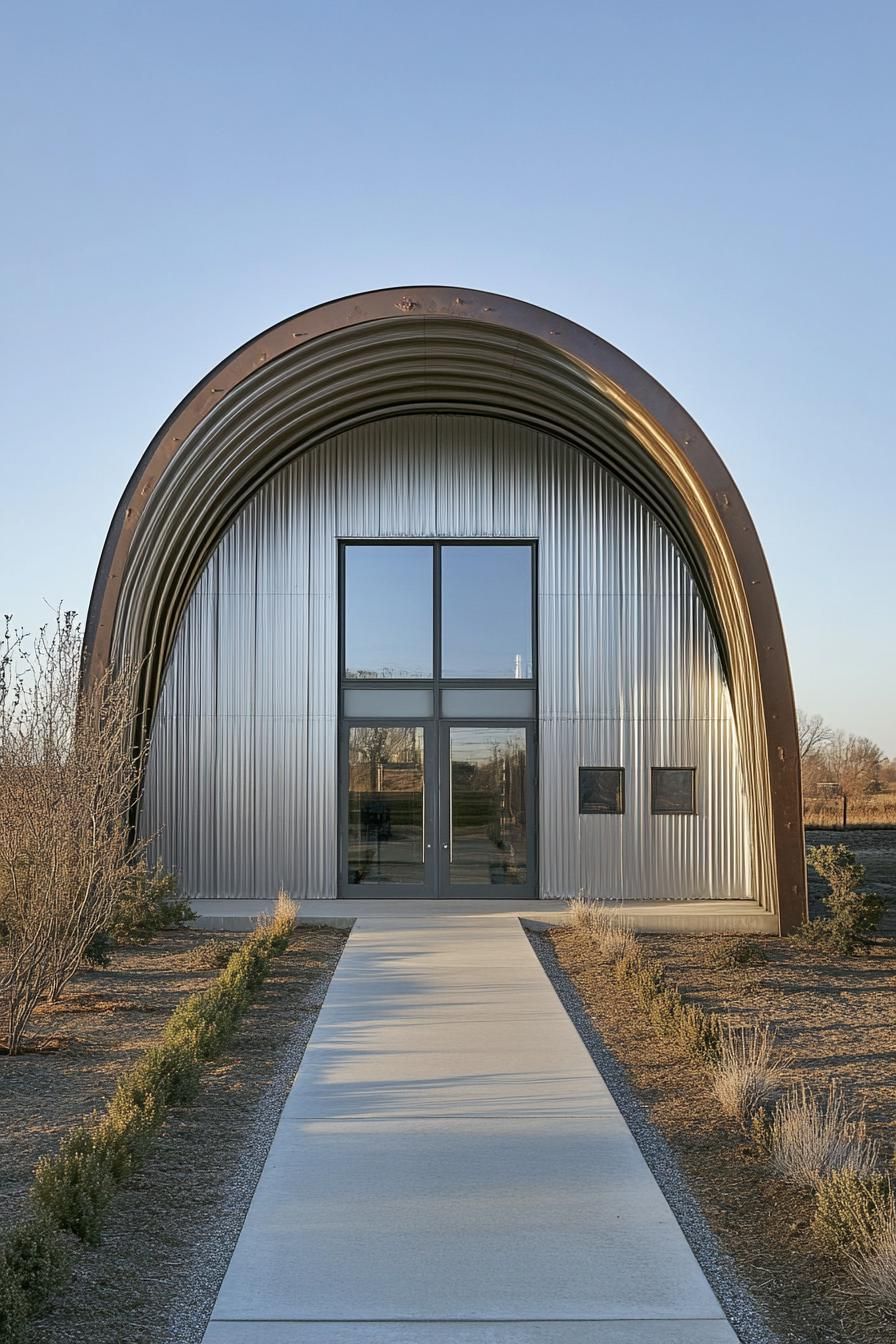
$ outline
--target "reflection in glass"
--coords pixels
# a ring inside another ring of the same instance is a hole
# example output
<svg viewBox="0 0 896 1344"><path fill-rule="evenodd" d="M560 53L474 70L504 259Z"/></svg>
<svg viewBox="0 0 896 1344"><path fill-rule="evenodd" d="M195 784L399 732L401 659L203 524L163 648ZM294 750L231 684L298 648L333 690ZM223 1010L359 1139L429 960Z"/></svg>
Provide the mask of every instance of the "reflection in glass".
<svg viewBox="0 0 896 1344"><path fill-rule="evenodd" d="M432 576L433 552L430 546L398 545L361 546L348 545L345 549L345 675L350 678L432 678Z"/></svg>
<svg viewBox="0 0 896 1344"><path fill-rule="evenodd" d="M354 726L349 731L348 772L348 879L350 884L379 883L422 883L424 875L424 733L422 727Z"/></svg>
<svg viewBox="0 0 896 1344"><path fill-rule="evenodd" d="M624 773L622 767L579 767L579 811L580 815L597 814L624 814Z"/></svg>
<svg viewBox="0 0 896 1344"><path fill-rule="evenodd" d="M449 870L451 885L519 885L527 882L526 763L526 735L524 727L452 727L450 731L450 841Z"/></svg>
<svg viewBox="0 0 896 1344"><path fill-rule="evenodd" d="M651 811L655 814L686 815L696 813L695 788L696 773L694 768L671 768L653 767L651 771Z"/></svg>
<svg viewBox="0 0 896 1344"><path fill-rule="evenodd" d="M483 678L532 678L532 549L525 545L453 545L442 548L442 675L446 677Z"/></svg>

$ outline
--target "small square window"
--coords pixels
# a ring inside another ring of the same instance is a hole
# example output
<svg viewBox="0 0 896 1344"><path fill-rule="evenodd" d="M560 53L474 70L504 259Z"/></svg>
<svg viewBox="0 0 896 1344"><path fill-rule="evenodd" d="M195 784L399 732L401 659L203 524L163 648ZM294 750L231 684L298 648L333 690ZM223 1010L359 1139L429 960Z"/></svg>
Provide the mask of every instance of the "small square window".
<svg viewBox="0 0 896 1344"><path fill-rule="evenodd" d="M624 772L622 768L614 767L581 767L579 771L579 814L620 814L624 812Z"/></svg>
<svg viewBox="0 0 896 1344"><path fill-rule="evenodd" d="M653 767L651 771L651 810L653 814L663 814L686 815L696 813L696 772L694 768L667 768Z"/></svg>

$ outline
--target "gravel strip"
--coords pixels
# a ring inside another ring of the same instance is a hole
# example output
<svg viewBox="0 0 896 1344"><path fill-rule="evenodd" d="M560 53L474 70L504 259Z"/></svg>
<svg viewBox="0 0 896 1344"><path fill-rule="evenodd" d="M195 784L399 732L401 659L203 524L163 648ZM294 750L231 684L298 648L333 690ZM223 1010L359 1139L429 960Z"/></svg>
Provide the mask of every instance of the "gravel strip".
<svg viewBox="0 0 896 1344"><path fill-rule="evenodd" d="M164 1338L167 1344L201 1344L222 1282L234 1250L274 1137L288 1095L292 1087L331 979L329 972L323 979L324 996L310 998L304 1006L307 1010L292 1034L269 1084L257 1105L252 1125L246 1134L244 1147L236 1165L231 1171L226 1195L214 1208L205 1211L201 1233L191 1258L190 1271L178 1294L173 1299Z"/></svg>
<svg viewBox="0 0 896 1344"><path fill-rule="evenodd" d="M527 929L530 944L600 1073L720 1303L742 1344L780 1344L740 1276L733 1261L721 1248L691 1191L673 1150L651 1122L646 1108L631 1086L624 1069L608 1048L576 991L559 965L550 939L543 933Z"/></svg>

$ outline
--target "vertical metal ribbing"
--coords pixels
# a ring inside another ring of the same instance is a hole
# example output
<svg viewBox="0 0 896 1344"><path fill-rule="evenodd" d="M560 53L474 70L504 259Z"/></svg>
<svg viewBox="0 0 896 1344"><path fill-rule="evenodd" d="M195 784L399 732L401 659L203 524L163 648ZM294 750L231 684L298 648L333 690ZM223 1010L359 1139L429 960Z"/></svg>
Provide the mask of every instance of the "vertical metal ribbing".
<svg viewBox="0 0 896 1344"><path fill-rule="evenodd" d="M642 503L595 460L556 440L517 425L476 416L417 414L380 421L347 432L290 462L257 493L222 539L187 607L167 669L156 718L145 787L144 828L159 833L155 848L181 872L184 888L192 896L268 896L281 884L301 898L332 897L337 884L337 545L339 537L533 537L539 542L539 849L541 893L567 897L580 888L612 900L750 897L750 844L744 788L730 703L710 627L687 567L662 526ZM695 765L699 774L696 817L653 817L650 813L650 765ZM626 772L626 812L619 817L577 815L578 765L622 765Z"/></svg>

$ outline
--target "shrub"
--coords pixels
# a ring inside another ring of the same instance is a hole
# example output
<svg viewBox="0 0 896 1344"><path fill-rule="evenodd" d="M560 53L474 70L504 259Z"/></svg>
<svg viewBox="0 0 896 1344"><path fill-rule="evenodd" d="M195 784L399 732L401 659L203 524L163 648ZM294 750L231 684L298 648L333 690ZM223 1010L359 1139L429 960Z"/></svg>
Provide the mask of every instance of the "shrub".
<svg viewBox="0 0 896 1344"><path fill-rule="evenodd" d="M249 1003L252 991L265 976L271 957L285 949L295 925L295 906L284 896L273 913L231 955L226 966L211 986L180 1003L169 1019L159 1044L147 1049L137 1064L122 1075L104 1115L76 1127L63 1141L56 1156L41 1159L36 1170L34 1188L35 1199L57 1224L91 1244L98 1244L103 1213L116 1183L126 1178L161 1125L169 1106L190 1100L198 1087L200 1062L219 1051Z"/></svg>
<svg viewBox="0 0 896 1344"><path fill-rule="evenodd" d="M633 959L639 955L637 941L629 924L615 911L603 904L581 894L568 902L569 919L568 926L593 941L600 953L614 962L624 958Z"/></svg>
<svg viewBox="0 0 896 1344"><path fill-rule="evenodd" d="M146 863L132 868L120 885L108 932L114 942L119 944L148 943L161 929L182 926L196 917L188 902L178 897L176 877L166 870L161 860L157 859L151 870Z"/></svg>
<svg viewBox="0 0 896 1344"><path fill-rule="evenodd" d="M36 1167L33 1194L40 1208L50 1216L58 1227L72 1232L82 1240L92 1245L99 1244L102 1215L112 1196L115 1182L113 1167L107 1148L95 1141L95 1124L81 1124L74 1127L63 1140L57 1154L40 1159Z"/></svg>
<svg viewBox="0 0 896 1344"><path fill-rule="evenodd" d="M868 947L886 909L886 903L878 893L858 890L866 872L846 845L838 844L811 847L807 853L807 861L829 885L830 890L825 900L829 913L827 917L810 919L794 936L797 940L837 955L850 956Z"/></svg>
<svg viewBox="0 0 896 1344"><path fill-rule="evenodd" d="M183 1048L197 1060L206 1060L214 1054L231 1033L238 1017L248 1003L248 993L244 986L229 986L227 990L222 989L220 978L208 989L191 995L179 1005L169 1019L163 1034L162 1044ZM232 969L235 957L220 975L225 976Z"/></svg>
<svg viewBox="0 0 896 1344"><path fill-rule="evenodd" d="M851 1116L842 1094L834 1082L821 1098L803 1086L785 1095L778 1103L765 1124L765 1135L762 1141L775 1168L785 1179L799 1185L818 1188L833 1171L849 1170L860 1176L871 1176L879 1161L879 1145L868 1136L864 1118Z"/></svg>
<svg viewBox="0 0 896 1344"><path fill-rule="evenodd" d="M656 1028L664 1034L676 1039L684 1049L706 1063L715 1059L719 1049L720 1024L716 1015L706 1013L699 1005L686 1003L678 989L667 985L663 968L645 956L630 930L621 930L619 941L624 950L614 963L614 973L619 980L626 982Z"/></svg>
<svg viewBox="0 0 896 1344"><path fill-rule="evenodd" d="M624 959L632 961L639 955L637 940L631 928L623 924L612 923L600 932L599 943L602 953L613 961Z"/></svg>
<svg viewBox="0 0 896 1344"><path fill-rule="evenodd" d="M618 964L623 969L623 975L639 1003L645 1010L649 1010L653 1002L663 991L665 987L663 972L658 966L639 955L637 960L627 956L622 958Z"/></svg>
<svg viewBox="0 0 896 1344"><path fill-rule="evenodd" d="M710 959L712 965L719 969L735 969L740 967L761 964L767 961L767 955L760 944L744 936L720 937L714 944Z"/></svg>
<svg viewBox="0 0 896 1344"><path fill-rule="evenodd" d="M264 915L259 919L256 930L256 938L260 934L263 942L265 935L269 940L269 946L276 956L285 950L295 931L299 910L299 906L284 889L280 888L277 893L275 906L273 912Z"/></svg>
<svg viewBox="0 0 896 1344"><path fill-rule="evenodd" d="M877 1234L874 1243L858 1254L853 1261L853 1273L860 1286L870 1297L896 1308L896 1214L892 1214Z"/></svg>
<svg viewBox="0 0 896 1344"><path fill-rule="evenodd" d="M94 968L103 969L111 965L112 953L114 943L107 930L101 929L96 932L91 940L84 949L82 954L83 960L86 964Z"/></svg>
<svg viewBox="0 0 896 1344"><path fill-rule="evenodd" d="M141 1156L164 1120L168 1107L193 1100L199 1085L199 1064L195 1056L181 1044L164 1043L147 1048L138 1063L123 1074L96 1131L96 1143L103 1147L116 1180L124 1179Z"/></svg>
<svg viewBox="0 0 896 1344"><path fill-rule="evenodd" d="M222 939L208 939L201 942L189 951L186 958L187 965L194 970L204 970L221 969L226 966L237 945Z"/></svg>
<svg viewBox="0 0 896 1344"><path fill-rule="evenodd" d="M772 1100L778 1091L786 1065L784 1060L775 1056L774 1033L767 1025L737 1028L729 1023L720 1028L717 1053L711 1064L712 1090L725 1114L744 1124Z"/></svg>
<svg viewBox="0 0 896 1344"><path fill-rule="evenodd" d="M12 1054L20 1049L31 1017L41 998L56 1002L82 964L84 950L111 917L122 879L145 851L145 841L134 834L130 821L144 753L134 750L139 668L125 660L82 686L82 637L73 613L58 611L55 626L43 629L28 643L7 621L0 628L0 922L4 928L5 954L0 963L0 997L6 1002L5 1047Z"/></svg>
<svg viewBox="0 0 896 1344"><path fill-rule="evenodd" d="M28 1314L34 1314L66 1278L70 1257L61 1233L44 1212L37 1210L15 1227L5 1243L4 1252L5 1262L20 1290ZM0 1330L0 1340L5 1338Z"/></svg>
<svg viewBox="0 0 896 1344"><path fill-rule="evenodd" d="M876 1172L861 1176L849 1168L832 1171L818 1186L812 1227L817 1237L826 1248L837 1253L848 1252L865 1253L877 1243L883 1229L896 1213L891 1182L885 1174Z"/></svg>
<svg viewBox="0 0 896 1344"><path fill-rule="evenodd" d="M591 936L596 930L596 925L601 916L601 908L598 903L580 893L577 897L570 899L567 904L568 918L567 922L569 927L587 936Z"/></svg>
<svg viewBox="0 0 896 1344"><path fill-rule="evenodd" d="M16 1274L4 1253L0 1253L0 1344L16 1344L21 1339L27 1316L27 1305Z"/></svg>
<svg viewBox="0 0 896 1344"><path fill-rule="evenodd" d="M676 1035L686 1050L704 1063L710 1065L718 1058L722 1029L720 1019L714 1013L708 1013L698 1005L683 1002L681 1011L676 1024Z"/></svg>

